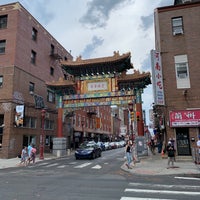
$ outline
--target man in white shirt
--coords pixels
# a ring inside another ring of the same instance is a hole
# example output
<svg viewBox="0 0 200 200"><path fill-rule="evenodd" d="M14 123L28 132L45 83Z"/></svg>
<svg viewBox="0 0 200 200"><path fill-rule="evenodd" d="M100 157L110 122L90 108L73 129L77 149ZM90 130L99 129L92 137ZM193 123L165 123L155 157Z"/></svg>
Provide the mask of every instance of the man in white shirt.
<svg viewBox="0 0 200 200"><path fill-rule="evenodd" d="M199 155L200 153L200 136L199 134L199 138L197 142L197 147L199 150Z"/></svg>

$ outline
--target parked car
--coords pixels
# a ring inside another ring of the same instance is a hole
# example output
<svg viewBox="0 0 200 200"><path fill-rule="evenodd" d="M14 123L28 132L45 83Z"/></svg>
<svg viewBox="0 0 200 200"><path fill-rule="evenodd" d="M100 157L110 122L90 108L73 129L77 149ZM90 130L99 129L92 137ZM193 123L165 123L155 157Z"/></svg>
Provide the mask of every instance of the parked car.
<svg viewBox="0 0 200 200"><path fill-rule="evenodd" d="M110 142L111 149L116 149L117 147L116 142Z"/></svg>
<svg viewBox="0 0 200 200"><path fill-rule="evenodd" d="M105 150L111 150L112 149L109 142L104 142L105 148Z"/></svg>
<svg viewBox="0 0 200 200"><path fill-rule="evenodd" d="M92 141L90 142L85 142L81 144L79 148L75 151L75 158L78 159L86 158L90 159L94 159L98 157L102 157L101 156L102 151L98 144Z"/></svg>
<svg viewBox="0 0 200 200"><path fill-rule="evenodd" d="M97 141L97 145L99 145L99 146L103 152L104 150L105 152L105 144L104 143L99 141L98 143Z"/></svg>

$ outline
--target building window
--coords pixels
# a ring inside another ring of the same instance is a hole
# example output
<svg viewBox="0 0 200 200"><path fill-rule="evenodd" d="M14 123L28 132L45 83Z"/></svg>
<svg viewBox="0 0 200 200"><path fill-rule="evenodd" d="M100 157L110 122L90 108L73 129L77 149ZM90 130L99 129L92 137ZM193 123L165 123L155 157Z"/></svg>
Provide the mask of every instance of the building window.
<svg viewBox="0 0 200 200"><path fill-rule="evenodd" d="M3 85L3 76L0 76L0 87L4 86Z"/></svg>
<svg viewBox="0 0 200 200"><path fill-rule="evenodd" d="M0 16L0 29L8 28L7 27L7 15L4 15Z"/></svg>
<svg viewBox="0 0 200 200"><path fill-rule="evenodd" d="M38 33L36 29L34 27L32 30L32 40L36 41L37 39L37 33Z"/></svg>
<svg viewBox="0 0 200 200"><path fill-rule="evenodd" d="M53 44L51 44L51 55L53 55L55 50L55 48Z"/></svg>
<svg viewBox="0 0 200 200"><path fill-rule="evenodd" d="M47 101L53 103L55 102L55 93L51 91L48 90L47 93Z"/></svg>
<svg viewBox="0 0 200 200"><path fill-rule="evenodd" d="M174 57L175 63L176 79L177 83L177 87L178 89L185 88L190 88L190 84L189 71L187 55L178 55Z"/></svg>
<svg viewBox="0 0 200 200"><path fill-rule="evenodd" d="M32 93L34 92L35 84L31 82L29 82L29 92L33 92Z"/></svg>
<svg viewBox="0 0 200 200"><path fill-rule="evenodd" d="M47 130L54 130L54 121L46 119L45 120L44 124L45 122L44 127L44 129Z"/></svg>
<svg viewBox="0 0 200 200"><path fill-rule="evenodd" d="M50 75L53 76L54 74L54 68L52 67L50 67Z"/></svg>
<svg viewBox="0 0 200 200"><path fill-rule="evenodd" d="M177 62L176 67L177 78L181 79L188 78L188 74L187 63L178 63Z"/></svg>
<svg viewBox="0 0 200 200"><path fill-rule="evenodd" d="M172 29L173 35L179 35L184 33L183 30L183 18L181 17L175 17L177 18L172 18Z"/></svg>
<svg viewBox="0 0 200 200"><path fill-rule="evenodd" d="M34 64L36 63L36 52L32 50L31 53L31 63Z"/></svg>
<svg viewBox="0 0 200 200"><path fill-rule="evenodd" d="M5 52L5 50L6 40L0 40L0 54L4 54Z"/></svg>
<svg viewBox="0 0 200 200"><path fill-rule="evenodd" d="M32 117L27 117L26 115L25 120L25 127L28 128L36 128L36 120L37 122L36 118Z"/></svg>

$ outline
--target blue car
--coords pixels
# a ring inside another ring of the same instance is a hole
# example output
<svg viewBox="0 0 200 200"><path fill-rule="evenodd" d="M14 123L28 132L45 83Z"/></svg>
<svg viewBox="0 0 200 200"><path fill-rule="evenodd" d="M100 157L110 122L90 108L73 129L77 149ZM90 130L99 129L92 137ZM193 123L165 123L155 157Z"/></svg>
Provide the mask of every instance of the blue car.
<svg viewBox="0 0 200 200"><path fill-rule="evenodd" d="M77 150L76 148L75 154L75 158L78 159L82 159L86 158L90 159L94 159L98 157L101 157L102 150L101 149L96 143L92 141L93 142L86 142L80 145L80 146Z"/></svg>

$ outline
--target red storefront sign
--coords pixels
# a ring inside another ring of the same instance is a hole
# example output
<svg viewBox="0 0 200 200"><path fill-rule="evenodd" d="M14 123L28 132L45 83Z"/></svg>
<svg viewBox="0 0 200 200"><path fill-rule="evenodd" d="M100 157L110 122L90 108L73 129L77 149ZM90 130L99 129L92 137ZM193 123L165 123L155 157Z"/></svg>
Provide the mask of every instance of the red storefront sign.
<svg viewBox="0 0 200 200"><path fill-rule="evenodd" d="M170 111L170 127L199 127L200 125L200 110L178 110L174 111Z"/></svg>

